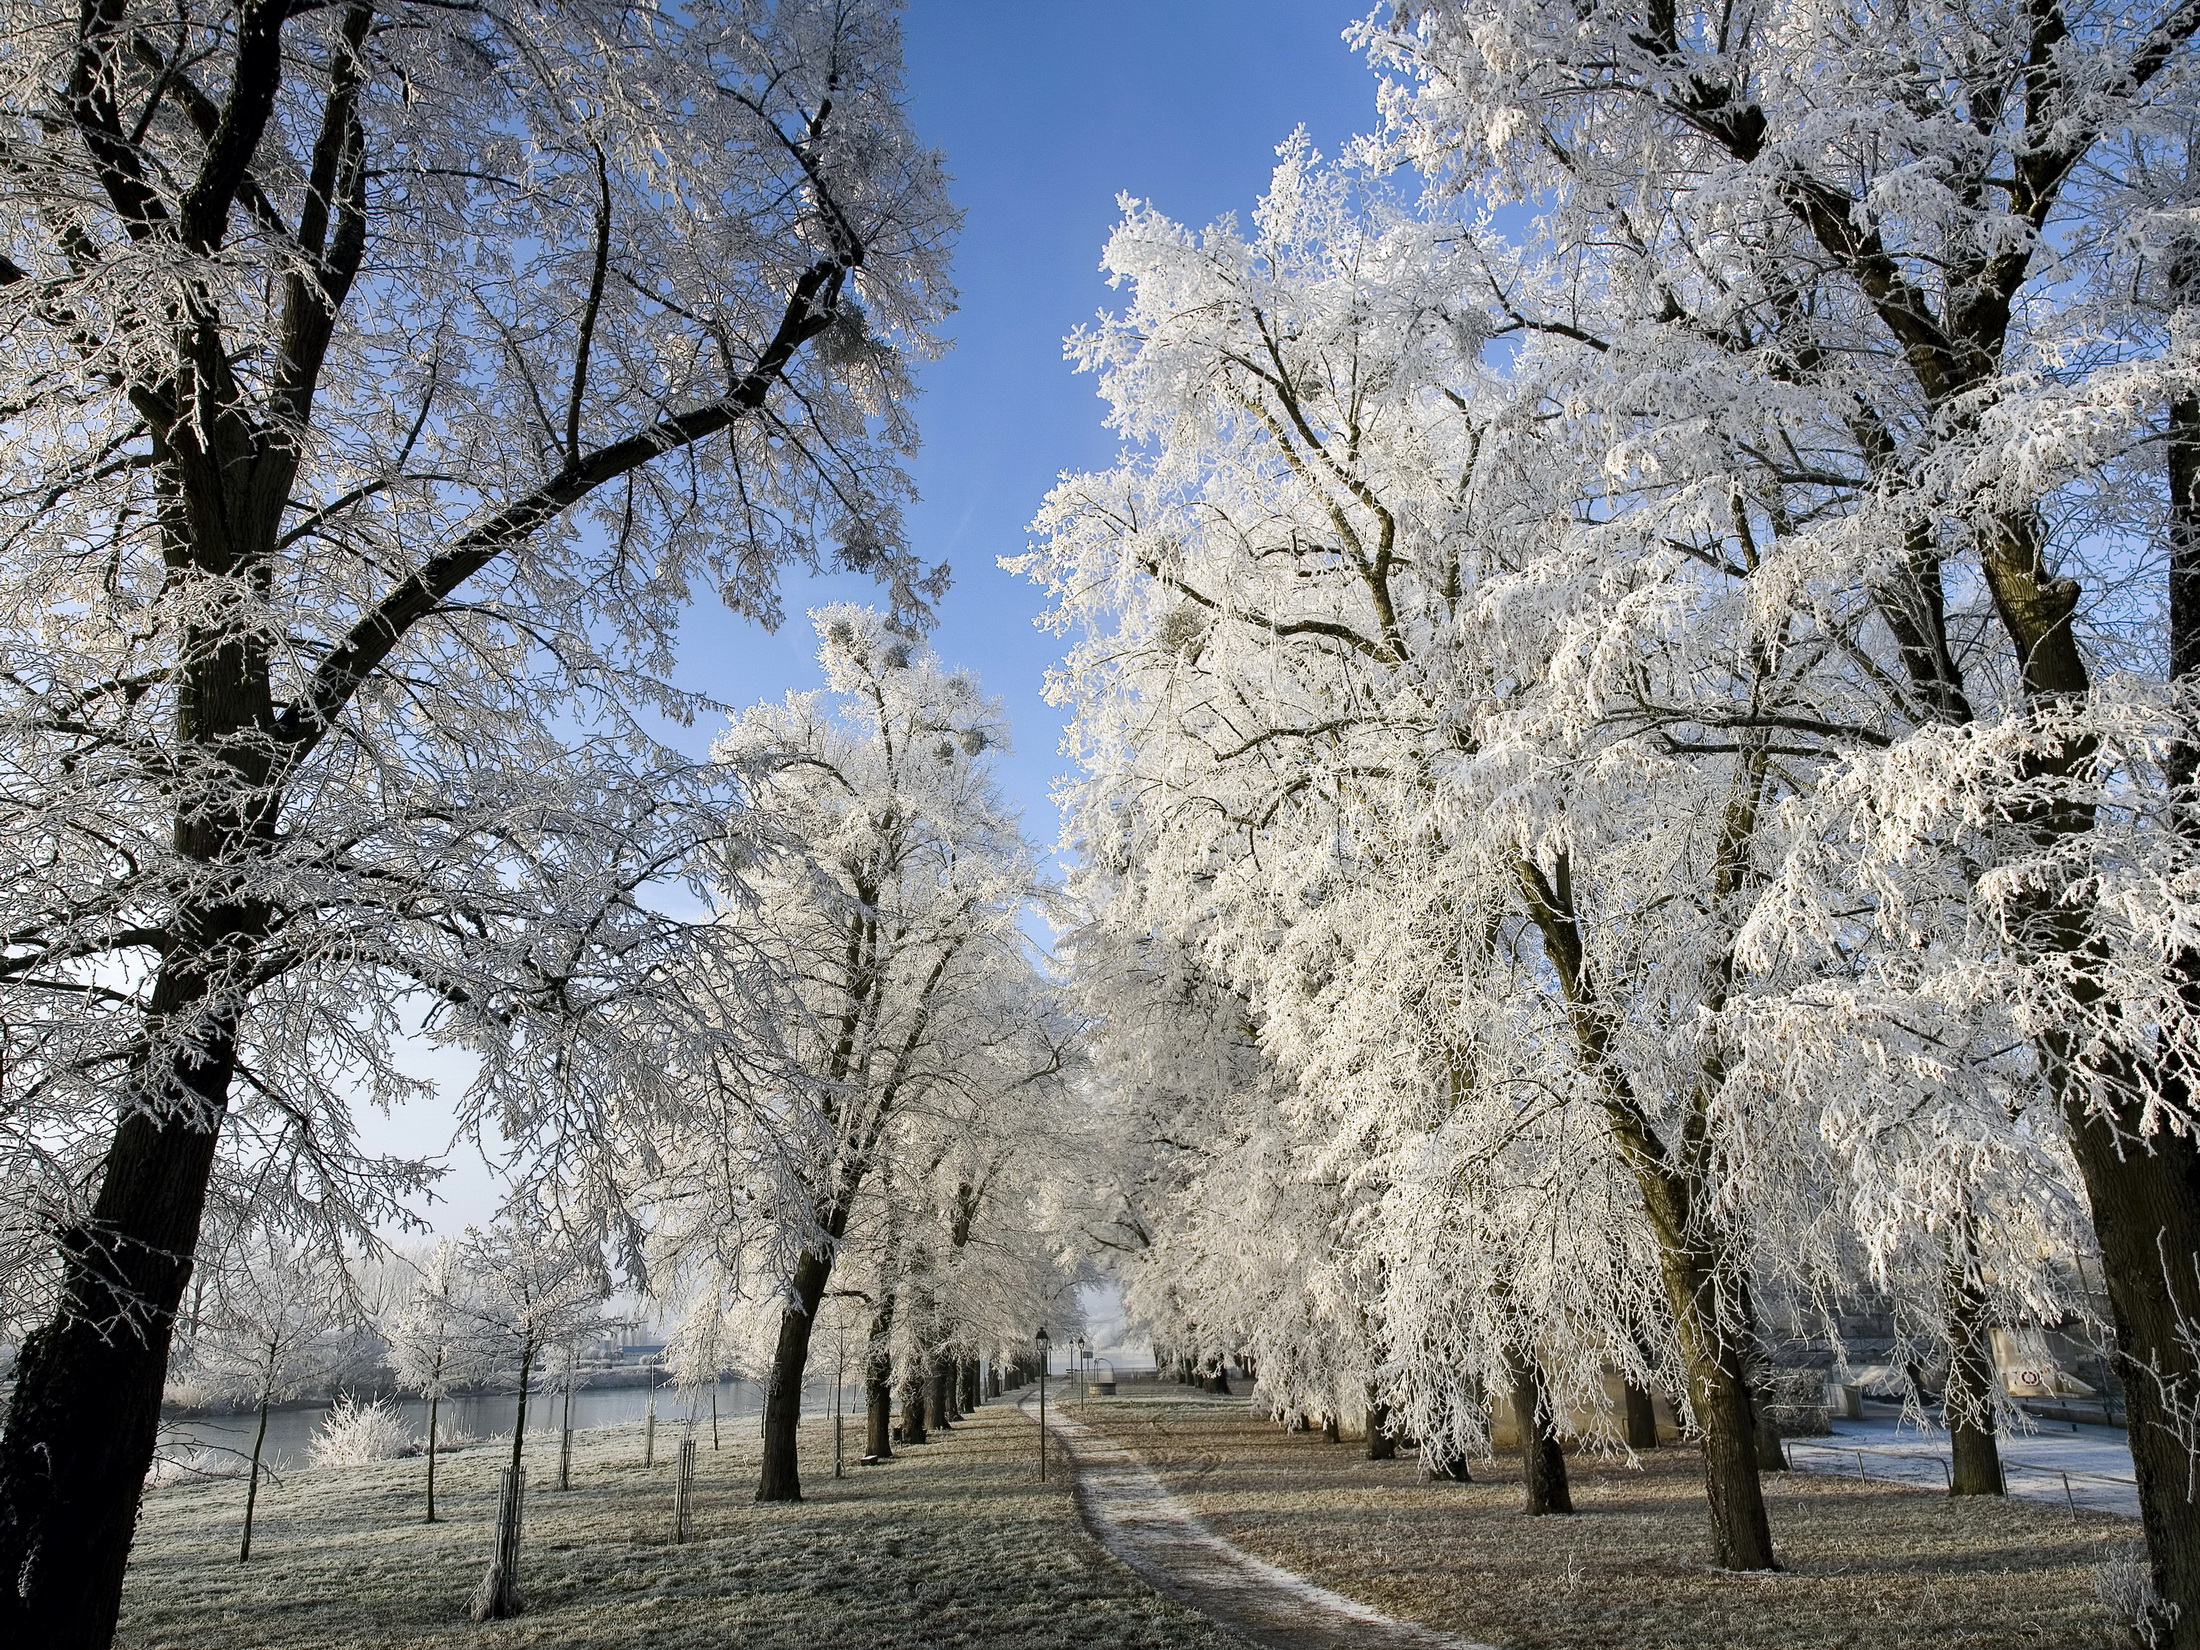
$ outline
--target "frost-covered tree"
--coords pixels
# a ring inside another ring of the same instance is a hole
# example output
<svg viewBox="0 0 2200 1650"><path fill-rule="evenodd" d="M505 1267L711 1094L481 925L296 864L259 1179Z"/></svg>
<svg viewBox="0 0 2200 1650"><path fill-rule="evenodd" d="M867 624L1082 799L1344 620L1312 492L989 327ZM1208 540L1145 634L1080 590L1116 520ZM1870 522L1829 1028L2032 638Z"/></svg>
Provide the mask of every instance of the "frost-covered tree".
<svg viewBox="0 0 2200 1650"><path fill-rule="evenodd" d="M1108 254L1133 291L1127 314L1082 341L1123 431L1148 449L1113 473L1065 482L1042 517L1044 573L1092 639L1074 656L1065 691L1080 700L1090 854L1130 895L1117 920L1174 928L1249 998L1265 1051L1332 1112L1318 1132L1341 1142L1357 1199L1385 1190L1362 1176L1359 1138L1409 1090L1441 1110L1487 1107L1492 1134L1512 1126L1523 1082L1575 1097L1607 1131L1653 1234L1706 1465L1720 1555L1738 1565L1772 1562L1753 1463L1747 1254L1715 1187L1721 1147L1702 1126L1717 1105L1723 1049L1698 1026L1723 1006L1722 976L1768 768L1731 736L1673 749L1676 724L1771 725L1785 706L1749 707L1778 669L1753 651L1754 625L1681 627L1710 595L1740 614L1752 599L1712 552L1708 579L1665 546L1702 522L1695 482L1729 453L1715 441L1679 475L1614 490L1604 453L1634 433L1624 416L1545 416L1582 398L1596 355L1573 340L1524 347L1502 374L1486 345L1527 329L1491 296L1491 265L1469 232L1367 201L1300 145L1289 152L1248 236L1221 225L1198 238L1135 208ZM1546 1024L1512 1041L1527 1069L1476 1052L1527 996ZM1521 1324L1487 1376L1506 1385L1541 1331ZM1504 299L1539 277L1515 263ZM1645 887L1671 890L1644 923ZM1666 784L1646 815L1647 769Z"/></svg>
<svg viewBox="0 0 2200 1650"><path fill-rule="evenodd" d="M249 1561L268 1416L271 1408L337 1376L356 1350L345 1331L357 1321L356 1306L343 1267L276 1234L257 1232L224 1255L185 1350L194 1387L203 1397L250 1406L256 1416L238 1561Z"/></svg>
<svg viewBox="0 0 2200 1650"><path fill-rule="evenodd" d="M1020 1125L1014 1110L1059 1072L1067 1030L1058 1024L1018 923L1037 894L1035 856L998 791L991 757L1006 737L997 706L877 612L842 604L814 613L827 689L746 712L718 742L719 759L754 776L750 812L756 828L793 849L746 867L723 912L789 989L777 1012L776 1040L654 1148L666 1165L651 1195L665 1218L659 1241L668 1265L695 1264L711 1275L714 1300L733 1292L773 1297L777 1329L761 1362L766 1393L760 1500L799 1499L795 1438L812 1333L843 1248L879 1239L892 1224L880 1207L880 1164L892 1158L899 1192L913 1195L983 1157L990 1140ZM905 1304L899 1318L904 1334L926 1314Z"/></svg>
<svg viewBox="0 0 2200 1650"><path fill-rule="evenodd" d="M1818 581L1868 604L1905 722L1889 743L1846 752L1835 805L1872 816L1849 870L1889 910L1927 859L1960 856L1976 868L1966 933L1941 953L1950 973L1987 971L2028 1039L2080 1174L2109 1289L2155 1582L2177 1619L2176 1643L2200 1643L2200 1515L2190 1497L2199 1287L2182 1259L2200 1249L2200 1170L2189 1125L2195 1022L2188 899L2194 638L2189 154L2198 9L2026 3L1966 9L1575 7L1447 2L1395 7L1366 36L1391 69L1393 135L1443 185L1536 204L1543 232L1590 285L1618 280L1762 377L1792 384L1848 430L1835 447L1763 447L1764 473L1821 495L1783 546L1788 582Z"/></svg>
<svg viewBox="0 0 2200 1650"><path fill-rule="evenodd" d="M426 1522L437 1522L435 1490L440 1402L448 1395L481 1383L495 1367L495 1348L475 1299L480 1284L470 1268L467 1247L445 1238L420 1257L379 1321L397 1385L427 1400L428 1426L425 1438L426 1474Z"/></svg>
<svg viewBox="0 0 2200 1650"><path fill-rule="evenodd" d="M912 608L931 586L901 541L908 352L929 350L953 212L904 115L895 12L887 0L787 0L661 7L559 0L507 10L389 1L118 4L10 11L0 81L8 194L0 227L0 608L0 834L17 843L0 909L8 1080L6 1182L33 1215L0 1223L36 1246L6 1263L37 1285L0 1458L0 1631L61 1646L107 1642L155 1423L152 1403L210 1178L230 1150L337 1181L324 1206L368 1224L386 1189L350 1149L349 1096L403 1097L387 1052L399 997L417 989L447 1033L530 1054L513 1017L586 983L628 927L595 944L608 886L666 870L726 819L726 787L648 740L635 710L687 708L665 683L670 627L698 581L748 615L775 617L774 570L789 561L875 571ZM591 1077L650 1068L622 1053Z"/></svg>
<svg viewBox="0 0 2200 1650"><path fill-rule="evenodd" d="M517 1398L510 1463L516 1471L523 1462L528 1407L536 1363L550 1354L562 1352L600 1329L609 1281L600 1248L561 1231L541 1211L517 1205L505 1209L487 1231L469 1229L459 1263L474 1285L459 1303L469 1322L466 1333L487 1370L512 1384Z"/></svg>

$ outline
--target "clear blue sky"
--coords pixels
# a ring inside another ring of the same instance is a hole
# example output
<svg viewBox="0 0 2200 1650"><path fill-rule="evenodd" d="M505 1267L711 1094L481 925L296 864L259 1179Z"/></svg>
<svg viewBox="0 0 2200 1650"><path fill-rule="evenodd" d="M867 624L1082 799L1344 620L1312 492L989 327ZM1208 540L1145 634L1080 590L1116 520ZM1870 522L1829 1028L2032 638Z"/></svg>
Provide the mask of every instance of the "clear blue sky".
<svg viewBox="0 0 2200 1650"><path fill-rule="evenodd" d="M1060 826L1048 794L1067 763L1059 752L1063 718L1041 696L1058 643L1033 623L1043 606L1037 588L998 569L996 559L1026 548L1025 527L1060 472L1107 466L1116 454L1092 380L1074 375L1062 358L1062 338L1111 300L1097 262L1125 191L1194 226L1251 209L1266 186L1279 144L1301 123L1328 154L1374 123L1375 78L1340 38L1372 0L912 0L905 17L909 84L920 138L944 152L966 220L955 263L961 307L949 326L954 348L924 372L913 537L920 554L955 571L934 641L948 662L972 669L1009 710L1016 742L1002 774L1033 838L1050 847ZM818 685L806 608L828 600L875 600L868 580L797 580L787 589L788 623L770 634L701 598L682 629L681 682L735 706ZM440 1153L451 1128L449 1097L359 1119L368 1150ZM492 1215L499 1193L478 1157L459 1149L428 1213L439 1230L454 1231ZM466 1081L465 1063L417 1049L413 1069L453 1089ZM687 741L700 751L718 730L699 725Z"/></svg>
<svg viewBox="0 0 2200 1650"><path fill-rule="evenodd" d="M913 539L920 554L954 568L935 643L949 663L972 669L1009 710L1017 744L1003 775L1035 838L1050 846L1059 827L1047 794L1060 771L1061 716L1040 697L1056 639L1035 627L1040 593L995 565L1026 546L1025 526L1060 472L1107 466L1115 455L1092 379L1073 374L1062 358L1062 338L1111 300L1097 262L1125 191L1196 227L1230 211L1246 216L1266 186L1278 145L1301 123L1328 154L1374 123L1375 77L1341 38L1371 0L911 0L905 19L909 87L919 137L945 153L965 222L954 271L961 307L949 326L954 348L924 373ZM740 705L817 684L804 608L826 599L872 600L866 580L839 578L789 587L789 621L775 636L699 605L682 639L682 683Z"/></svg>

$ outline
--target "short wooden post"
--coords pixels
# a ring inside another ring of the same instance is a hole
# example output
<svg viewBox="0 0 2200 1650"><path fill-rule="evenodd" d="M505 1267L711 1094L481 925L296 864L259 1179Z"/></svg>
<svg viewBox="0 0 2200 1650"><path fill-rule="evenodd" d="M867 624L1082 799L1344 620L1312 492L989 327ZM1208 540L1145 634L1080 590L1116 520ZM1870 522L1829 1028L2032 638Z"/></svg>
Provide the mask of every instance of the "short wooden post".
<svg viewBox="0 0 2200 1650"><path fill-rule="evenodd" d="M644 1454L643 1466L647 1469L653 1466L654 1446L654 1435L656 1428L656 1412L654 1394L649 1398L645 1421Z"/></svg>

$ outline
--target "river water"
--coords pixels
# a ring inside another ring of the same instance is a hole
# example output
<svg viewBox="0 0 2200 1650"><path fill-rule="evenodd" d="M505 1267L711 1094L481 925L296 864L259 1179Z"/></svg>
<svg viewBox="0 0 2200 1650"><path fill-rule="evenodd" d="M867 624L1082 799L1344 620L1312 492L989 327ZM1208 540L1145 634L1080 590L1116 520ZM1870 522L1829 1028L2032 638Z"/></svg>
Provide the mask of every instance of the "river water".
<svg viewBox="0 0 2200 1650"><path fill-rule="evenodd" d="M713 1388L577 1388L572 1395L572 1425L578 1430L642 1422L654 1398L661 1450L673 1448L683 1427L692 1421L703 1444L709 1445L713 1396L721 1435L728 1442L759 1425L763 1387L759 1382L730 1377ZM232 1464L241 1467L249 1458L258 1417L249 1412L164 1418L160 1436L163 1456L197 1448L237 1454ZM500 1434L508 1440L518 1404L514 1393L444 1398L437 1419L440 1439L466 1433L484 1441ZM270 1413L262 1463L277 1471L310 1466L310 1442L329 1409L325 1404L278 1409ZM529 1434L556 1433L564 1422L564 1395L554 1380L529 1392ZM814 1382L805 1388L804 1413L812 1416L831 1413L831 1382ZM427 1403L405 1398L396 1402L409 1430L424 1437L427 1426ZM861 1415L862 1394L852 1386L841 1396L845 1414Z"/></svg>

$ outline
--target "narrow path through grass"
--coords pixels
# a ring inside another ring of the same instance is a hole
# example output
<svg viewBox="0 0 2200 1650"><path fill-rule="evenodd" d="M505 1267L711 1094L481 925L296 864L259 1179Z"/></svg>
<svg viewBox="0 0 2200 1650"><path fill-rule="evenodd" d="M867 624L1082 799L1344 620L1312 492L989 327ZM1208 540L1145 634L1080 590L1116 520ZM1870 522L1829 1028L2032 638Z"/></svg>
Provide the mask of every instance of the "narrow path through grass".
<svg viewBox="0 0 2200 1650"><path fill-rule="evenodd" d="M2130 1520L2031 1502L1973 1499L1808 1474L1767 1475L1767 1494L1783 1575L1735 1575L1710 1567L1700 1462L1693 1450L1668 1447L1631 1466L1622 1459L1569 1457L1577 1517L1530 1520L1521 1515L1517 1457L1474 1463L1478 1484L1425 1483L1414 1460L1368 1462L1361 1446L1285 1432L1241 1403L1120 1399L1079 1406L1078 1419L1135 1451L1209 1528L1246 1551L1392 1616L1512 1650L1926 1650L2083 1650L2126 1643L2094 1591L2094 1565L2136 1538Z"/></svg>

